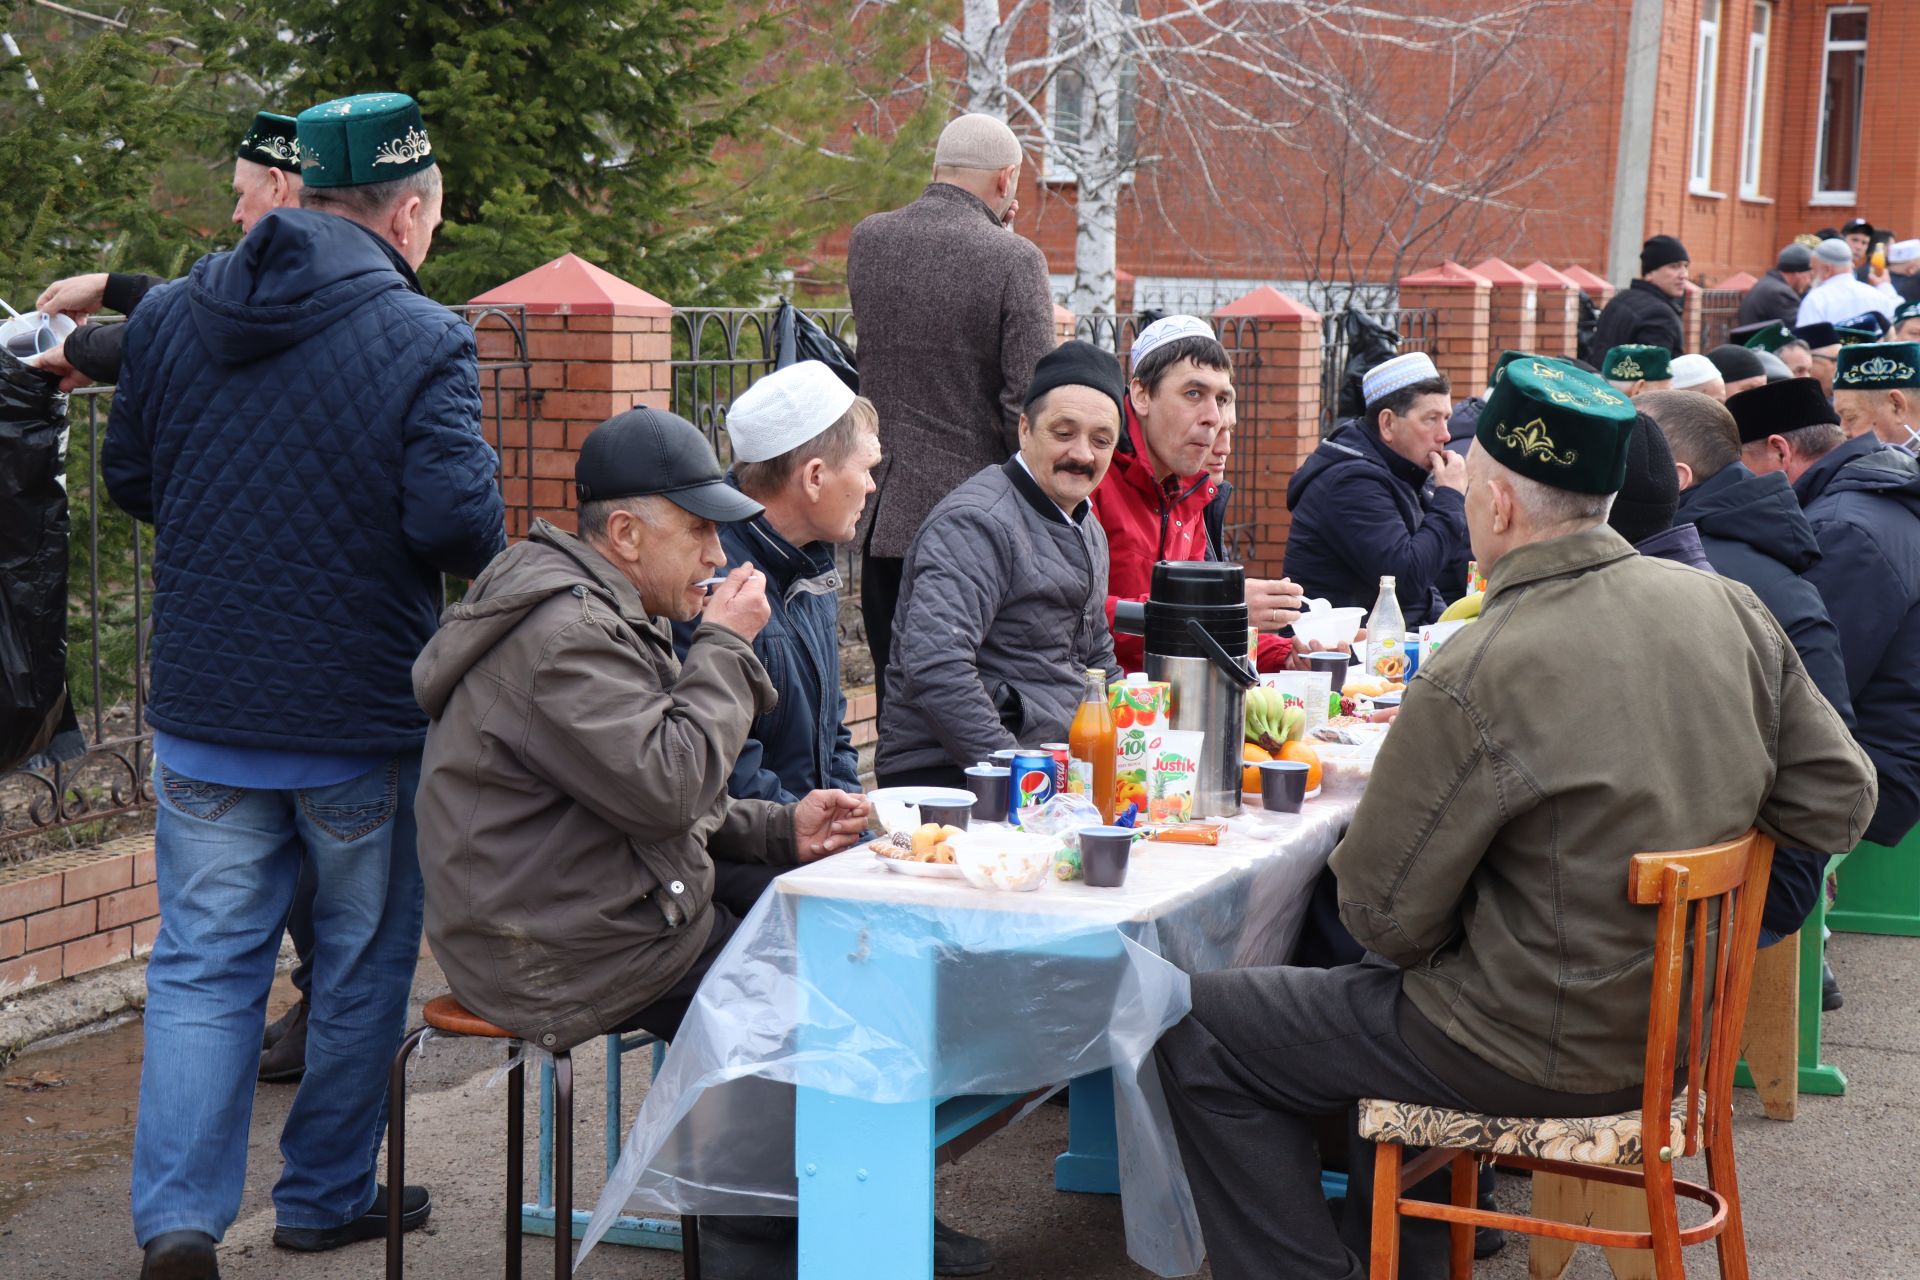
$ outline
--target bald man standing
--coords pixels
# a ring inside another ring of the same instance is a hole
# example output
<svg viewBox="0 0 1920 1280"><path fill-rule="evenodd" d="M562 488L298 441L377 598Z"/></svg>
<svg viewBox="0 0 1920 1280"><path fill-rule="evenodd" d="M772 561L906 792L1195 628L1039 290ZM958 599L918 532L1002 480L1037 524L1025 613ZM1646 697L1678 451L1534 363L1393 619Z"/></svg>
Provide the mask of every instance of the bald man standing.
<svg viewBox="0 0 1920 1280"><path fill-rule="evenodd" d="M1047 264L1040 248L1011 230L1022 160L1021 146L1007 124L989 115L967 114L948 123L937 143L931 182L912 204L865 218L852 232L848 252L848 286L859 337L860 390L877 409L884 462L873 474L878 488L862 522L862 609L875 668L876 689L881 699L904 557L925 516L948 493L983 468L1003 463L1018 450L1018 427L1026 389L1036 362L1057 344Z"/></svg>

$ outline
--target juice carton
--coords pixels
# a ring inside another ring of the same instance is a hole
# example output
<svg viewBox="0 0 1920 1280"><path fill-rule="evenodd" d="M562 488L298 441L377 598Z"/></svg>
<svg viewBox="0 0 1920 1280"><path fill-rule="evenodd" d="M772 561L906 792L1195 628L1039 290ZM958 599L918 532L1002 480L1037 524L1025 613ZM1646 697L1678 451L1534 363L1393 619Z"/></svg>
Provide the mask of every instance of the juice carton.
<svg viewBox="0 0 1920 1280"><path fill-rule="evenodd" d="M1204 732L1167 730L1148 735L1148 819L1150 823L1180 823L1192 818L1194 792L1205 736Z"/></svg>
<svg viewBox="0 0 1920 1280"><path fill-rule="evenodd" d="M1337 714L1337 701L1330 673L1321 671L1263 673L1259 679L1263 686L1279 690L1287 705L1301 706L1306 713L1305 731L1309 732L1327 722L1331 715Z"/></svg>
<svg viewBox="0 0 1920 1280"><path fill-rule="evenodd" d="M1171 709L1170 685L1166 682L1129 679L1113 684L1110 690L1110 704L1113 710L1116 735L1115 813L1122 812L1129 803L1138 804L1141 814L1147 811L1148 737L1167 727Z"/></svg>

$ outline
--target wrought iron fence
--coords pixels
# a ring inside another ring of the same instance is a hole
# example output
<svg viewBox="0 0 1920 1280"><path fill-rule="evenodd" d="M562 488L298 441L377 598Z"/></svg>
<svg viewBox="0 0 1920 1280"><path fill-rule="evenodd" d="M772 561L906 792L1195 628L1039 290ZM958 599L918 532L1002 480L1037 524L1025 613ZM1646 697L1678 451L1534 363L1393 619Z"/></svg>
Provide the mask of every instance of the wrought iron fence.
<svg viewBox="0 0 1920 1280"><path fill-rule="evenodd" d="M68 405L70 428L67 481L71 519L68 602L68 691L79 725L81 754L61 761L42 756L0 774L0 864L17 862L99 837L103 825L153 805L151 735L144 722L149 676L146 657L151 627L153 529L139 525L107 499L98 468L113 396L111 387L87 387L72 393ZM531 456L535 398L527 351L524 307L455 307L474 328L484 357L478 364L487 435L502 459Z"/></svg>
<svg viewBox="0 0 1920 1280"><path fill-rule="evenodd" d="M756 308L690 308L674 310L672 338L672 410L703 430L724 466L731 464L731 450L725 430L726 412L734 399L777 365L775 332L778 305ZM839 633L842 644L865 645L865 629L860 610L860 570L858 546L853 544L840 548L836 556L841 579ZM847 308L801 308L797 308L832 336L852 347L855 343L853 312Z"/></svg>
<svg viewBox="0 0 1920 1280"><path fill-rule="evenodd" d="M1701 318L1700 351L1705 352L1728 342L1731 329L1737 324L1738 313L1745 296L1745 291L1728 289L1708 289L1696 296Z"/></svg>
<svg viewBox="0 0 1920 1280"><path fill-rule="evenodd" d="M1325 315L1322 322L1321 409L1321 436L1331 434L1341 417L1339 399L1349 356L1348 314L1363 315L1398 336L1397 350L1400 354L1415 351L1433 352L1437 340L1438 312L1430 308L1362 310L1350 309Z"/></svg>

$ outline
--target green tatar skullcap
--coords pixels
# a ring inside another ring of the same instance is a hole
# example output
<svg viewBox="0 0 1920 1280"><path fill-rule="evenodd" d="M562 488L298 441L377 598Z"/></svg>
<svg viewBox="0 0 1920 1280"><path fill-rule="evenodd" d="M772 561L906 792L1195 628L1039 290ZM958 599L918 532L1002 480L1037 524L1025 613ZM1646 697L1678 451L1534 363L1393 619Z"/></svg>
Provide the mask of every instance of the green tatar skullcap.
<svg viewBox="0 0 1920 1280"><path fill-rule="evenodd" d="M1670 354L1666 348L1653 345L1622 345L1609 349L1602 364L1602 373L1607 379L1626 382L1647 381L1662 381L1670 379Z"/></svg>
<svg viewBox="0 0 1920 1280"><path fill-rule="evenodd" d="M1908 342L1867 343L1845 346L1838 354L1834 384L1835 390L1878 390L1920 387L1920 343Z"/></svg>
<svg viewBox="0 0 1920 1280"><path fill-rule="evenodd" d="M1497 383L1503 374L1506 367L1517 360L1526 358L1527 353L1510 349L1502 351L1494 367L1492 381Z"/></svg>
<svg viewBox="0 0 1920 1280"><path fill-rule="evenodd" d="M1896 327L1901 323L1909 319L1920 318L1920 300L1903 302L1895 311L1891 323Z"/></svg>
<svg viewBox="0 0 1920 1280"><path fill-rule="evenodd" d="M1617 493L1624 482L1635 412L1629 400L1600 379L1560 360L1528 356L1508 365L1482 410L1475 432L1478 445L1511 471L1555 488L1593 494Z"/></svg>
<svg viewBox="0 0 1920 1280"><path fill-rule="evenodd" d="M1751 349L1773 352L1793 339L1794 333L1784 322L1774 321L1745 339L1743 345Z"/></svg>
<svg viewBox="0 0 1920 1280"><path fill-rule="evenodd" d="M369 185L397 180L433 166L433 149L417 104L407 95L396 93L370 93L335 100L311 107L297 117L302 178L308 187L340 187Z"/></svg>
<svg viewBox="0 0 1920 1280"><path fill-rule="evenodd" d="M1858 345L1878 345L1879 339L1884 335L1879 331L1868 329L1859 329L1837 325L1835 331L1843 348Z"/></svg>
<svg viewBox="0 0 1920 1280"><path fill-rule="evenodd" d="M295 117L260 110L237 148L236 157L292 173L300 173L300 165L297 141L297 123Z"/></svg>

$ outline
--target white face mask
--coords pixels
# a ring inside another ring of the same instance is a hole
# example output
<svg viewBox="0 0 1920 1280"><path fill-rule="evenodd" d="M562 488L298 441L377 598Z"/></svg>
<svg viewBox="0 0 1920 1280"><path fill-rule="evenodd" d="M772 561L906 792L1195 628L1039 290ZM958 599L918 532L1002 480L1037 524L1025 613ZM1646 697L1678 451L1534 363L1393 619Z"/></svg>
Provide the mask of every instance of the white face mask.
<svg viewBox="0 0 1920 1280"><path fill-rule="evenodd" d="M1907 433L1907 439L1901 443L1893 446L1912 455L1920 456L1920 431L1916 431L1911 425L1902 424L1903 428Z"/></svg>

